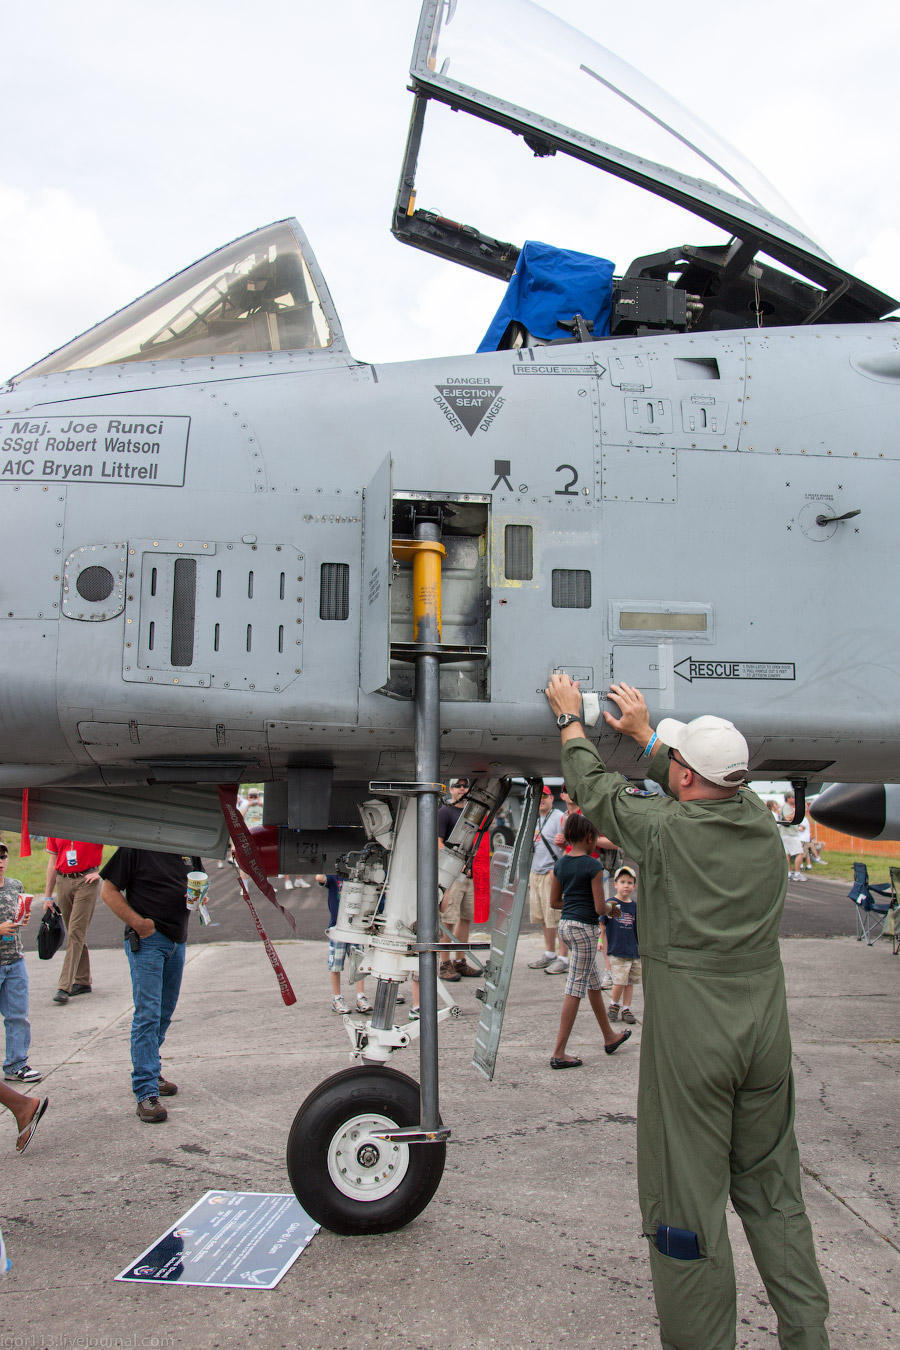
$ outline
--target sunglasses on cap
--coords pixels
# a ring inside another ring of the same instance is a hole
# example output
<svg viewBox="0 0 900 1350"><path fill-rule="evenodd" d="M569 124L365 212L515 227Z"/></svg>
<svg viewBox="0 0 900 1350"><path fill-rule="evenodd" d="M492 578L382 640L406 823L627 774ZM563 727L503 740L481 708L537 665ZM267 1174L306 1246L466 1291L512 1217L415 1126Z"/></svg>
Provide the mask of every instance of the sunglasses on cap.
<svg viewBox="0 0 900 1350"><path fill-rule="evenodd" d="M668 749L668 759L674 762L680 766L692 771L690 766L683 760L678 757L676 751L670 747Z"/></svg>

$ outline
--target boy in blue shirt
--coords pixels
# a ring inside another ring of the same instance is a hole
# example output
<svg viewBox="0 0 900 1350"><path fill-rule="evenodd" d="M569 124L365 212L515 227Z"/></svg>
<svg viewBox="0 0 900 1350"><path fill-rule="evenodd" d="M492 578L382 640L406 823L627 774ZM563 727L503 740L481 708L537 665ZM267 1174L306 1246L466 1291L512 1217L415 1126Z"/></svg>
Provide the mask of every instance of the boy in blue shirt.
<svg viewBox="0 0 900 1350"><path fill-rule="evenodd" d="M634 1025L636 1020L630 1006L635 985L641 982L641 965L638 945L636 919L636 876L630 867L622 866L614 874L615 898L619 907L619 914L600 915L606 929L607 947L613 984L608 1014L611 1023L618 1020Z"/></svg>
<svg viewBox="0 0 900 1350"><path fill-rule="evenodd" d="M337 922L341 883L340 878L335 874L318 874L315 878L318 884L327 890L329 913L329 946L327 967L329 972L332 992L332 1012L339 1014L351 1013L351 1009L344 999L341 992L341 979L346 957L351 944L336 941L331 937L330 930ZM359 979L356 984L356 1012L368 1014L373 1010L372 1005L365 995L364 979Z"/></svg>

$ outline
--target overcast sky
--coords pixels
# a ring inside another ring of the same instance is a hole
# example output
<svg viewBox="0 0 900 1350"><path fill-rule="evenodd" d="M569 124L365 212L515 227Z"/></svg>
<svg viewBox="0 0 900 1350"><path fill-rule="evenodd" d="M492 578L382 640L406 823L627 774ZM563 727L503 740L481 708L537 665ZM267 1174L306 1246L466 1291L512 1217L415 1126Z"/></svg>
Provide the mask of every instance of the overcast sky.
<svg viewBox="0 0 900 1350"><path fill-rule="evenodd" d="M0 8L0 97L4 150L0 165L0 249L5 265L0 297L0 376L16 372L207 252L254 227L291 214L299 218L318 256L354 355L380 361L475 350L502 293L501 285L400 245L388 232L411 103L406 83L420 0L270 0L252 7L243 0L7 0ZM900 296L900 208L895 89L900 27L877 0L810 5L794 0L733 0L730 5L652 0L629 6L598 0L547 0L544 7L603 43L674 95L753 162L790 202L809 230L841 265ZM608 256L621 271L637 254L717 237L709 227L631 188L605 191L596 172L577 167L577 185L555 165L534 161L518 140L441 109L429 136L433 159L420 171L418 203L520 244L527 236Z"/></svg>

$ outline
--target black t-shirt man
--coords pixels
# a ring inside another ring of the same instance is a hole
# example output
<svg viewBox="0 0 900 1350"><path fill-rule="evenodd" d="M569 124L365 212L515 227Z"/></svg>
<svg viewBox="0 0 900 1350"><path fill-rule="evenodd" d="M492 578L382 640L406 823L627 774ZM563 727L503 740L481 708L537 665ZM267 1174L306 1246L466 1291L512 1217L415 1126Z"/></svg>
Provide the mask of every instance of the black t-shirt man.
<svg viewBox="0 0 900 1350"><path fill-rule="evenodd" d="M186 942L190 915L186 905L187 873L193 870L202 870L200 860L180 855L128 848L119 848L100 871L100 876L125 895L129 905L141 916L152 920L157 930L171 941Z"/></svg>
<svg viewBox="0 0 900 1350"><path fill-rule="evenodd" d="M438 810L438 836L445 844L462 813L462 807L444 803Z"/></svg>

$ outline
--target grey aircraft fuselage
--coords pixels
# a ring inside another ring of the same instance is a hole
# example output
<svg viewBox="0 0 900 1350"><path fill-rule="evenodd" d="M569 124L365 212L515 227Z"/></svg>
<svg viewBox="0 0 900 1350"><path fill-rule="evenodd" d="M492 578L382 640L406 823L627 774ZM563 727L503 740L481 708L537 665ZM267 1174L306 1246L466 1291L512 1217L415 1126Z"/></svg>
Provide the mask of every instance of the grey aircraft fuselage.
<svg viewBox="0 0 900 1350"><path fill-rule="evenodd" d="M486 646L487 658L443 669L442 773L558 771L558 737L541 691L551 668L559 664L599 691L622 679L644 690L653 718L715 712L732 718L747 735L756 777L810 775L845 781L891 778L898 762L896 691L900 641L890 618L895 594L893 502L898 494L900 339L893 325L871 324L669 335L374 366L328 351L274 353L104 367L28 379L0 397L0 489L9 551L3 586L0 703L6 789L51 783L114 788L134 783L283 777L289 765L330 765L338 782L411 777L412 712L403 665L394 665L394 698L359 674L368 649L375 652L375 679L387 648L388 496L440 500L448 505L444 640ZM191 649L176 650L174 568L184 558L194 561ZM396 568L390 598L392 635L412 637L408 574ZM106 565L118 578L111 597L84 600L74 583L86 565ZM639 777L633 751L605 728L599 742L608 762ZM337 576L337 601L329 610L328 581Z"/></svg>

